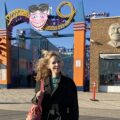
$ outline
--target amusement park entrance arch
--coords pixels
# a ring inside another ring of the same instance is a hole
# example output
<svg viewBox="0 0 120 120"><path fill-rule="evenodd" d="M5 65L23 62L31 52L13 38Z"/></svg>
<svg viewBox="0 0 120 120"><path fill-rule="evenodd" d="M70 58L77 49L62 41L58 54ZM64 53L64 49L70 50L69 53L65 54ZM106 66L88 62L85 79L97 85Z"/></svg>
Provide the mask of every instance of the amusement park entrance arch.
<svg viewBox="0 0 120 120"><path fill-rule="evenodd" d="M57 31L62 29L66 27L72 22L75 15L77 16L75 20L74 18L74 24L73 28L74 30L74 74L74 78L73 78L77 86L78 90L83 90L84 85L84 81L85 59L85 24L83 10L83 4L82 2L80 3L79 11L76 11L71 3L66 1L61 3L60 4L57 9L57 16L54 16L50 15L46 24L43 28L43 30L53 31ZM11 68L12 68L10 64L11 63L10 54L11 54L10 51L11 45L10 40L12 39L11 36L12 28L18 24L25 22L29 23L29 13L27 10L21 9L16 9L14 10L6 15L5 14L6 18L5 20L7 24L3 27L5 28L0 28L0 67L2 75L0 75L0 85L1 87L5 87L7 88L11 86ZM68 5L71 9L71 13L67 15L63 15L60 11L61 7L65 6L63 5ZM4 69L2 69L1 65L4 65ZM81 12L78 12L80 11L81 9ZM66 37L68 35L67 33ZM60 37L59 35L58 37Z"/></svg>

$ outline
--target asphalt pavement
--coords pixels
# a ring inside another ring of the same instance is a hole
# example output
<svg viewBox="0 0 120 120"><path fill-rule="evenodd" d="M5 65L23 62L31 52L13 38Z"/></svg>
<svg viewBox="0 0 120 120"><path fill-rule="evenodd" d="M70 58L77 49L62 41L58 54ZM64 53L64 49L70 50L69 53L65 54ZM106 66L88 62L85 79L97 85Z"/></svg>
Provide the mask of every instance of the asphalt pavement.
<svg viewBox="0 0 120 120"><path fill-rule="evenodd" d="M90 92L78 92L79 109L80 113L80 120L109 120L119 120L120 118L120 93L96 93L95 98L94 100L93 98L93 94ZM0 120L25 120L25 117L31 105L31 98L33 97L34 93L34 89L0 89Z"/></svg>

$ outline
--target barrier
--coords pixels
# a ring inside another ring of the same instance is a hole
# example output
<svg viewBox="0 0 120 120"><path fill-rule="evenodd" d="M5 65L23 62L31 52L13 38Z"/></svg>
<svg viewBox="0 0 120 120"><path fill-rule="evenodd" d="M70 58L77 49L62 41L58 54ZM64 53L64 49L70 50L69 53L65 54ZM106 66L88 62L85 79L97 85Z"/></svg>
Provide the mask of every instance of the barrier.
<svg viewBox="0 0 120 120"><path fill-rule="evenodd" d="M96 81L93 81L93 82L92 86L93 84L92 89L92 99L89 99L93 101L98 101L96 98Z"/></svg>

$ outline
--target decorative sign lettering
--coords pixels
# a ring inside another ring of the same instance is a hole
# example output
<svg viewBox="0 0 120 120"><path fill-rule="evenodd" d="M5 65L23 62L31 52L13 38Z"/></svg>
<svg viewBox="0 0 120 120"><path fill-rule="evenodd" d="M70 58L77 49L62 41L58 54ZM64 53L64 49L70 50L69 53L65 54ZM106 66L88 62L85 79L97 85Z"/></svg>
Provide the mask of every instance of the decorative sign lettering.
<svg viewBox="0 0 120 120"><path fill-rule="evenodd" d="M61 2L57 8L57 13L59 17L60 18L65 20L65 22L63 23L60 22L60 24L54 25L46 25L44 28L44 30L50 30L48 31L56 30L60 30L68 26L71 22L76 12L72 4L72 3L65 1L63 2ZM65 6L65 5L69 6L71 10L71 13L67 15L63 15L60 11L63 6ZM66 20L67 19L69 20Z"/></svg>
<svg viewBox="0 0 120 120"><path fill-rule="evenodd" d="M16 9L12 11L8 14L7 14L6 18L7 24L8 27L14 19L20 16L25 16L23 17L29 18L29 12L27 10L21 9Z"/></svg>
<svg viewBox="0 0 120 120"><path fill-rule="evenodd" d="M7 42L6 37L2 37L1 35L0 40L0 63L4 64L5 66L7 63L7 51L6 53L7 49L7 43L6 45ZM6 31L0 31L0 33L4 33Z"/></svg>
<svg viewBox="0 0 120 120"><path fill-rule="evenodd" d="M43 30L41 29L51 31L60 30L66 27L71 23L76 12L72 4L72 3L65 1L63 2L62 2L58 5L57 10L57 16L55 16L55 18L51 16L49 16L49 11L48 7L49 8L47 4L33 5L29 7L29 11L21 9L16 9L9 13L6 17L7 24L8 28L12 28L14 26L23 22L27 22L29 21L34 28L38 30ZM71 13L66 15L62 14L61 12L61 8L66 5L69 6L71 10Z"/></svg>

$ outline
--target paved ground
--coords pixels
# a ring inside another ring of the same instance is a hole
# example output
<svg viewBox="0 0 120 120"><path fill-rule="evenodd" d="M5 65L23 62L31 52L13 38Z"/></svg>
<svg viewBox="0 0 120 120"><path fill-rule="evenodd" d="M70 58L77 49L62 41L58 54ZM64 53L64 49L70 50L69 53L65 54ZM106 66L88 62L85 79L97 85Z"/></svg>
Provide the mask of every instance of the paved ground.
<svg viewBox="0 0 120 120"><path fill-rule="evenodd" d="M25 120L25 115L26 117L27 112L23 111L19 111L7 110L0 110L0 120ZM109 117L110 116L106 117L93 116L89 115L80 115L80 119L78 120L119 120L119 118Z"/></svg>
<svg viewBox="0 0 120 120"><path fill-rule="evenodd" d="M109 120L116 120L120 119L120 93L97 93L96 95L96 99L99 101L94 101L90 100L92 97L92 93L88 92L78 92L78 95L80 115L81 120ZM27 112L30 107L30 101L32 97L34 94L34 90L32 89L0 89L0 120L25 120L25 117Z"/></svg>

